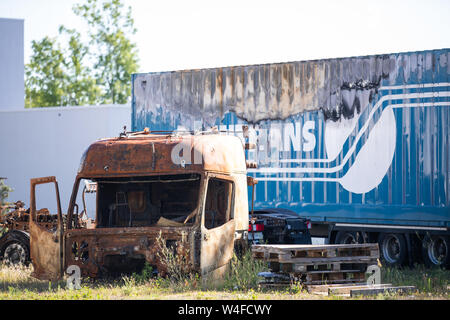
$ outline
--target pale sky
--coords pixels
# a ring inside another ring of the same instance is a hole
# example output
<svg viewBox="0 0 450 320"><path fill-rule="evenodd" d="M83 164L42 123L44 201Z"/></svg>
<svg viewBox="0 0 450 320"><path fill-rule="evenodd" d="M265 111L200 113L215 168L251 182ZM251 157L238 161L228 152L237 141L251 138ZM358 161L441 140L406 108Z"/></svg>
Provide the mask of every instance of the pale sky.
<svg viewBox="0 0 450 320"><path fill-rule="evenodd" d="M136 42L139 50L140 72L148 72L280 62L339 57L446 48L450 48L450 0L405 1L395 0L362 1L342 0L336 1L316 0L312 1L264 0L224 0L220 1L204 0L166 0L162 1L124 0L126 6L131 5L137 33L132 39ZM83 3L85 0L0 0L0 17L25 19L25 64L29 61L32 40L38 40L46 35L57 36L58 26L62 24L80 31L86 30L83 21L72 13L71 7L76 3Z"/></svg>

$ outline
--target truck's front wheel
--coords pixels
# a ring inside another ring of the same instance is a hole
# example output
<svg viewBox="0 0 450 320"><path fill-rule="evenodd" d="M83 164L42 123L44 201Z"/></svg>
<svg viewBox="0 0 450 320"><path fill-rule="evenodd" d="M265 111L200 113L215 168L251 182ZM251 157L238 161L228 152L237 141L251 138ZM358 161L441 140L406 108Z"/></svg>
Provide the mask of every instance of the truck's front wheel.
<svg viewBox="0 0 450 320"><path fill-rule="evenodd" d="M2 259L4 263L11 265L17 265L21 264L24 265L28 265L30 261L29 238L25 234L16 231L12 231L4 236L1 240L0 247L0 254Z"/></svg>
<svg viewBox="0 0 450 320"><path fill-rule="evenodd" d="M7 244L6 244L3 251L3 261L8 264L12 265L27 264L28 260L29 251L28 249L23 243L19 242L11 242Z"/></svg>
<svg viewBox="0 0 450 320"><path fill-rule="evenodd" d="M378 240L380 252L380 256L387 266L393 267L394 266L402 266L404 263L407 255L407 251L406 240L402 234L394 233L380 233Z"/></svg>

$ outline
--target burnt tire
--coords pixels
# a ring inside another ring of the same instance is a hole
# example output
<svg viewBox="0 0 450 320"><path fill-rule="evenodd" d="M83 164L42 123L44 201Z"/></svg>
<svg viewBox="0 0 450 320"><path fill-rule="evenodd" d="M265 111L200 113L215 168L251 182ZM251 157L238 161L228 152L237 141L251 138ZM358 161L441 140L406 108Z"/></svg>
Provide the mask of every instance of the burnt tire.
<svg viewBox="0 0 450 320"><path fill-rule="evenodd" d="M391 267L398 267L403 266L406 260L407 254L407 246L405 238L403 234L395 233L381 233L379 236L378 241L380 253L380 257L386 266Z"/></svg>
<svg viewBox="0 0 450 320"><path fill-rule="evenodd" d="M2 260L4 264L11 265L23 265L27 266L30 262L30 255L29 238L25 234L15 231L13 231L5 235L2 239L0 246L0 255Z"/></svg>
<svg viewBox="0 0 450 320"><path fill-rule="evenodd" d="M450 268L450 242L448 236L440 235L435 236L428 236L423 239L422 246L422 257L424 262L426 266L431 267L437 267Z"/></svg>

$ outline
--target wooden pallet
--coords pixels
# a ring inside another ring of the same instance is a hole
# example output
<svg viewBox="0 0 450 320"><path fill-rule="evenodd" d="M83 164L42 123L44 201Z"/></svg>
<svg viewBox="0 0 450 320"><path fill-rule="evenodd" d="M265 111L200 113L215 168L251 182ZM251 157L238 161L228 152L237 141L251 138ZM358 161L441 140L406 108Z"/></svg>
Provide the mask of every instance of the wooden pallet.
<svg viewBox="0 0 450 320"><path fill-rule="evenodd" d="M268 261L270 270L281 275L288 275L293 279L298 279L304 284L312 285L319 284L364 283L367 266L377 264L379 256L378 244L367 244L322 245L253 245L252 250L253 258ZM265 283L282 283L277 279L272 279ZM284 281L284 285L289 283Z"/></svg>
<svg viewBox="0 0 450 320"><path fill-rule="evenodd" d="M329 272L309 272L305 274L304 284L323 283L329 283L356 282L361 282L366 280L364 272L355 272L355 270L347 270L344 272L337 272L333 271Z"/></svg>
<svg viewBox="0 0 450 320"><path fill-rule="evenodd" d="M379 255L378 244L368 244L336 245L258 245L252 246L252 254L255 259L263 260L269 262L269 267L274 271L279 271L289 273L301 273L318 270L328 270L339 271L345 269L352 269L352 265L360 265L355 269L360 269L361 265L365 266L379 263L378 262Z"/></svg>
<svg viewBox="0 0 450 320"><path fill-rule="evenodd" d="M285 262L296 262L303 263L324 260L324 259L335 258L336 260L348 258L347 259L359 257L361 259L375 259L379 258L379 251L377 243L369 243L365 244L351 244L329 245L252 245L252 254L254 259L261 259L266 261Z"/></svg>
<svg viewBox="0 0 450 320"><path fill-rule="evenodd" d="M327 294L339 293L335 291L331 291L335 288L340 288L344 287L349 289L348 290L355 288L364 287L368 285L365 283L347 283L345 284L326 284L312 285L308 285L306 288L308 292L309 293L314 294L329 295ZM390 286L390 284L385 284L387 285L381 285L384 286Z"/></svg>
<svg viewBox="0 0 450 320"><path fill-rule="evenodd" d="M326 260L317 260L301 262L269 262L269 267L272 271L297 274L298 273L304 273L316 271L328 271L343 272L343 270L350 270L365 271L368 265L374 265L378 264L378 259L366 259L332 260L328 259Z"/></svg>
<svg viewBox="0 0 450 320"><path fill-rule="evenodd" d="M372 285L353 283L355 284L349 284L341 285L343 284L320 285L311 285L306 287L309 293L317 294L322 295L341 295L348 296L352 297L360 295L366 296L371 295L375 295L381 293L391 293L410 294L416 291L416 286L393 286L390 284L384 284Z"/></svg>
<svg viewBox="0 0 450 320"><path fill-rule="evenodd" d="M258 285L263 288L287 288L292 287L295 283L306 288L309 288L309 286L321 286L325 284L323 283L328 283L328 285L347 286L351 285L364 286L367 284L364 280L363 282L355 280L334 280L329 282L317 281L304 282L294 281L258 281ZM318 292L313 292L316 293Z"/></svg>
<svg viewBox="0 0 450 320"><path fill-rule="evenodd" d="M268 286L289 286L295 283L303 285L337 284L346 284L353 283L366 284L365 274L361 272L356 272L356 273L352 271L348 273L337 273L333 272L325 273L311 273L303 274L296 276L292 274L277 273L271 272L264 272L265 276L260 275L263 273L257 275L265 279L258 282L259 285L267 287Z"/></svg>

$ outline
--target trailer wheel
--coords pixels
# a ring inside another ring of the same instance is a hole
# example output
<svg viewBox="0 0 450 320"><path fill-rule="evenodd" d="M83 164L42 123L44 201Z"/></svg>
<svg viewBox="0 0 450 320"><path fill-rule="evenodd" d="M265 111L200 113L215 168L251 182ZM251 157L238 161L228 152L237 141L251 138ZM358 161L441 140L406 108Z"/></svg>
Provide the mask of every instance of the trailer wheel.
<svg viewBox="0 0 450 320"><path fill-rule="evenodd" d="M398 266L402 266L406 260L407 252L406 240L402 234L394 233L380 233L378 240L381 258L382 258L387 266L391 267Z"/></svg>
<svg viewBox="0 0 450 320"><path fill-rule="evenodd" d="M449 238L445 236L439 235L437 236L425 237L423 241L422 250L422 255L424 262L428 267L432 267L436 266L441 267L450 267L450 247Z"/></svg>
<svg viewBox="0 0 450 320"><path fill-rule="evenodd" d="M340 231L336 233L335 243L338 244L358 244L367 242L367 238L366 234L360 232L344 231Z"/></svg>

